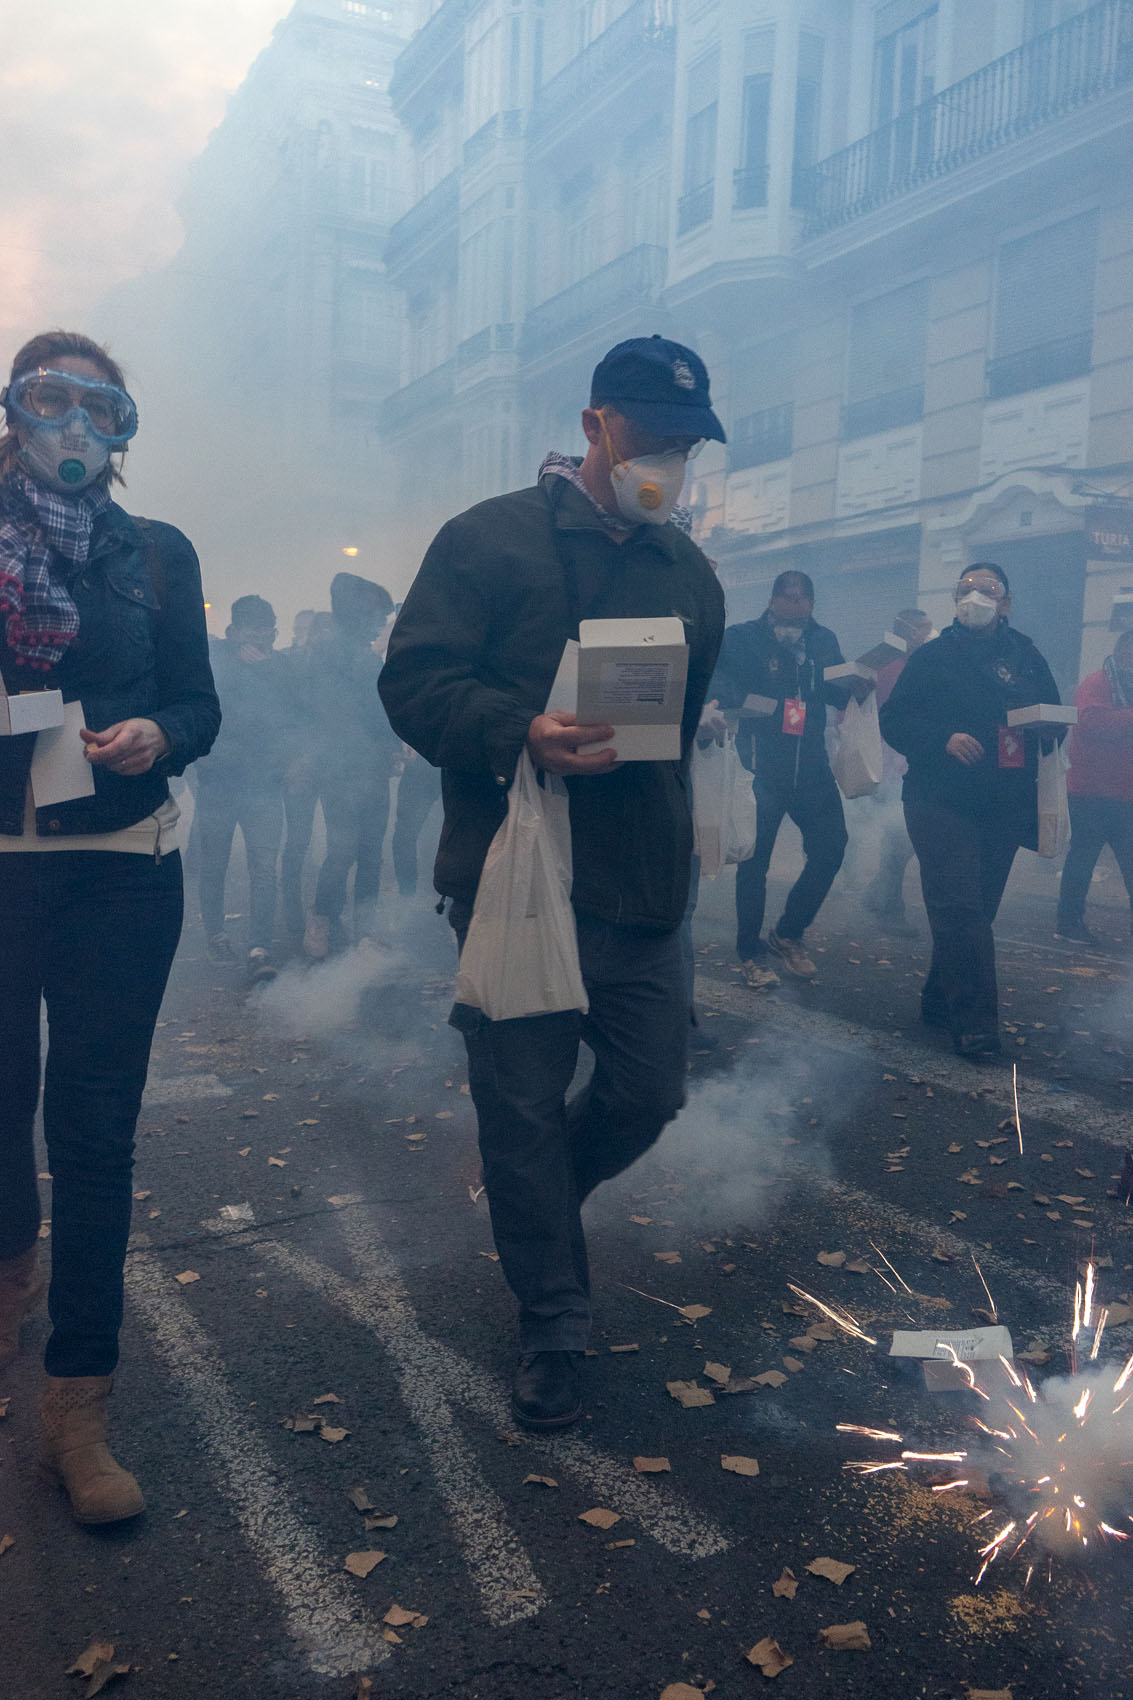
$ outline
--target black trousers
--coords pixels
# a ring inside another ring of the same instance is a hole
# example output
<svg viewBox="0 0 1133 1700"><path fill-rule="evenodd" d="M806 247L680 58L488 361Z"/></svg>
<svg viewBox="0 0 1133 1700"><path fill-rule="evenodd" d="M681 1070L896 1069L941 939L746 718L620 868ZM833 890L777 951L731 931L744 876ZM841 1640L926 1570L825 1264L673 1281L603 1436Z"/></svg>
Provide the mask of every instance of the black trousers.
<svg viewBox="0 0 1133 1700"><path fill-rule="evenodd" d="M1023 834L1014 822L996 817L978 821L941 805L906 800L904 807L908 832L919 861L923 896L933 941L932 963L922 991L922 1012L931 1022L948 1024L954 1036L998 1033L998 1001L994 939L992 927Z"/></svg>
<svg viewBox="0 0 1133 1700"><path fill-rule="evenodd" d="M1107 843L1112 849L1129 897L1133 904L1133 802L1106 797L1070 795L1071 842L1062 873L1058 907L1058 923L1067 925L1080 924L1083 920L1088 891L1099 856Z"/></svg>
<svg viewBox="0 0 1133 1700"><path fill-rule="evenodd" d="M650 935L578 915L579 957L590 1010L491 1022L479 1011L456 1005L451 1020L464 1036L493 1234L504 1275L519 1302L520 1350L585 1350L590 1326L588 1259L580 1212L581 1203L599 1183L624 1171L651 1146L684 1104L690 1010L678 930ZM566 1096L577 1066L580 1041L594 1053L595 1067L588 1085L568 1105ZM453 905L449 918L462 944L472 912L469 905Z"/></svg>
<svg viewBox="0 0 1133 1700"><path fill-rule="evenodd" d="M761 938L766 902L767 875L775 844L785 814L799 827L803 839L804 867L788 895L777 930L783 938L799 939L815 918L840 869L847 844L847 834L840 792L830 770L824 767L812 775L804 775L794 788L756 777L753 782L757 814L757 834L754 856L738 865L736 883L737 927L737 953L744 961L758 956L765 948Z"/></svg>
<svg viewBox="0 0 1133 1700"><path fill-rule="evenodd" d="M369 936L374 928L381 878L383 849L390 811L390 777L387 769L356 778L324 780L319 787L326 829L326 855L317 880L312 912L335 923L340 921L345 907L350 869L354 867L353 908L355 937Z"/></svg>
<svg viewBox="0 0 1133 1700"><path fill-rule="evenodd" d="M0 854L0 953L4 982L4 1036L0 1048L0 1259L18 1256L34 1243L41 1223L33 1133L40 1088L40 999L46 1004L49 1032L43 1095L43 1127L52 1180L50 1313L52 1329L44 1360L49 1374L65 1377L107 1375L116 1367L123 1301L123 1270L131 1217L131 1182L135 1129L145 1083L152 1036L182 925L182 872L179 852L161 859L134 853L62 851Z"/></svg>

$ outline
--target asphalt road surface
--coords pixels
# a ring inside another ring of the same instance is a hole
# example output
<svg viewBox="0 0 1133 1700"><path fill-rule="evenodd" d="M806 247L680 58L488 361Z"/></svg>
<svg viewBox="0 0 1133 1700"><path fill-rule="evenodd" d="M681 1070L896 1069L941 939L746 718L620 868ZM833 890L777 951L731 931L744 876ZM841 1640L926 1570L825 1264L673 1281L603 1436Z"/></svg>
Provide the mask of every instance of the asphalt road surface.
<svg viewBox="0 0 1133 1700"><path fill-rule="evenodd" d="M447 929L423 900L393 936L394 956L283 975L264 1003L246 997L239 973L206 962L199 926L188 926L157 1040L140 1132L122 1364L114 1397L115 1442L148 1494L145 1517L111 1532L80 1531L33 1468L33 1409L43 1318L25 1332L27 1350L0 1388L0 1688L4 1700L84 1695L93 1684L65 1671L92 1641L112 1642L122 1700L298 1700L364 1695L419 1700L641 1700L754 1696L770 1681L745 1655L767 1638L794 1662L773 1680L783 1696L962 1700L972 1688L1029 1700L1133 1696L1128 1606L1133 1546L1093 1539L1084 1554L1010 1547L975 1587L980 1549L1013 1517L986 1479L934 1494L966 1470L951 1462L859 1475L846 1461L968 1448L976 1396L927 1390L919 1365L887 1356L893 1329L967 1330L991 1319L977 1263L1017 1353L1033 1346L1035 1379L1066 1372L1074 1286L1092 1253L1105 1303L1133 1289L1128 1211L1119 1182L1133 1096L1133 1001L1113 907L1106 950L1079 949L1052 940L1050 885L1031 866L1006 904L999 931L1009 1055L992 1068L963 1063L915 1021L927 936L882 937L851 894L837 889L815 930L819 982L756 995L741 987L728 945L730 892L724 880L706 891L699 916L703 1051L692 1062L689 1110L651 1155L596 1199L589 1217L596 1310L583 1423L555 1439L518 1434L507 1409L513 1309L493 1253L459 1041L446 1025L452 964ZM1098 1353L1114 1374L1133 1349L1133 1323L1109 1328ZM867 1340L833 1327L793 1286L853 1315ZM827 1646L821 1630L864 1623L869 1648ZM843 1422L903 1435L899 1445L838 1432ZM841 1582L807 1570L822 1557L853 1567ZM1012 1063L1017 1064L1023 1151L1013 1122ZM798 1587L772 1592L786 1568Z"/></svg>

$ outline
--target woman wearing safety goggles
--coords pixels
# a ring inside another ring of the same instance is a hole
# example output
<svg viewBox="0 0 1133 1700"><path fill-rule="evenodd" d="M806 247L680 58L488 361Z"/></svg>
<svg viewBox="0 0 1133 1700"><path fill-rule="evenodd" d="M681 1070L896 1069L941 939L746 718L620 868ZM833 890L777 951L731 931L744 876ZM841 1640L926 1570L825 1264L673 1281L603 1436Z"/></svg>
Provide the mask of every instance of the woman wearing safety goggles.
<svg viewBox="0 0 1133 1700"><path fill-rule="evenodd" d="M35 1253L41 1218L32 1127L39 1097L41 1000L46 1004L49 1032L43 1124L52 1184L51 1324L39 1410L41 1462L67 1491L78 1522L97 1525L136 1516L144 1504L136 1479L116 1463L107 1446L107 1403L117 1359L125 1251L130 1227L133 1141L155 1024L182 925L182 877L169 779L210 748L221 718L210 671L199 565L189 541L171 526L135 520L110 498L124 451L138 429L137 411L117 365L100 345L76 333L50 331L19 350L1 398L7 425L0 437L0 958L4 971L4 1036L0 1046L0 1369L17 1354L20 1326L44 1291Z"/></svg>

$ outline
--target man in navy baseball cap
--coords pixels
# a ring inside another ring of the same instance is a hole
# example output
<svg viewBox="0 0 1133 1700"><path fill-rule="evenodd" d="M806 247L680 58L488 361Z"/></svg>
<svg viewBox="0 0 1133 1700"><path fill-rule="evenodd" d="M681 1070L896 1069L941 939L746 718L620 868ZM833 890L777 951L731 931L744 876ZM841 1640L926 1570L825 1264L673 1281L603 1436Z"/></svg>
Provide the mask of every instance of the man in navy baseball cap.
<svg viewBox="0 0 1133 1700"><path fill-rule="evenodd" d="M654 436L726 442L725 432L710 404L708 371L694 350L656 335L628 339L611 349L595 369L591 385L591 408L611 407L636 426Z"/></svg>

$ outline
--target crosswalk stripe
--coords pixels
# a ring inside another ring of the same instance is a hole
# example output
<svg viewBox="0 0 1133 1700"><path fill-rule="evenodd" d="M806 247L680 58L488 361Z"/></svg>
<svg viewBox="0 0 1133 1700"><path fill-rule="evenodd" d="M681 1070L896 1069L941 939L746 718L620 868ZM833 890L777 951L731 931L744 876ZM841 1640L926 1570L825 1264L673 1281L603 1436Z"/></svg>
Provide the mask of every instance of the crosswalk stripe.
<svg viewBox="0 0 1133 1700"><path fill-rule="evenodd" d="M206 1439L205 1461L220 1493L232 1503L242 1534L283 1603L290 1635L303 1650L312 1673L343 1678L366 1672L390 1654L378 1626L368 1620L347 1584L337 1572L313 1529L291 1508L292 1486L276 1469L248 1421L246 1407L238 1402L206 1335L157 1259L135 1240L126 1267L126 1291L151 1332L156 1348Z"/></svg>
<svg viewBox="0 0 1133 1700"><path fill-rule="evenodd" d="M706 1005L805 1042L852 1054L859 1064L869 1049L877 1053L878 1061L966 1096L977 1088L984 1100L1010 1110L1013 1103L1010 1071L1000 1066L977 1071L972 1064L869 1026L794 1005L778 1005L765 993L756 993L703 974L697 978L697 994ZM1113 1111L1089 1095L1046 1088L1025 1073L1025 1062L1019 1072L1020 1109L1025 1123L1031 1116L1083 1137L1090 1137L1124 1152L1131 1144L1131 1111Z"/></svg>
<svg viewBox="0 0 1133 1700"><path fill-rule="evenodd" d="M404 1291L371 1292L348 1281L307 1254L268 1238L255 1240L255 1250L374 1334L391 1360L401 1396L425 1444L436 1484L490 1623L503 1628L539 1612L547 1598L528 1557L510 1525L503 1502L484 1477L470 1448L459 1434L456 1422L436 1375L434 1345L421 1330Z"/></svg>
<svg viewBox="0 0 1133 1700"><path fill-rule="evenodd" d="M654 1540L672 1553L698 1559L726 1551L730 1543L722 1531L668 1493L645 1481L625 1462L606 1455L576 1435L544 1436L525 1432L524 1442L554 1457L562 1468L577 1476L624 1515L633 1517ZM432 1373L446 1385L452 1401L499 1426L512 1427L513 1421L506 1392L497 1380L442 1343L423 1337L430 1353ZM343 1212L342 1233L366 1292L376 1303L394 1306L404 1301L404 1287L400 1274L378 1239L373 1220L362 1212Z"/></svg>

